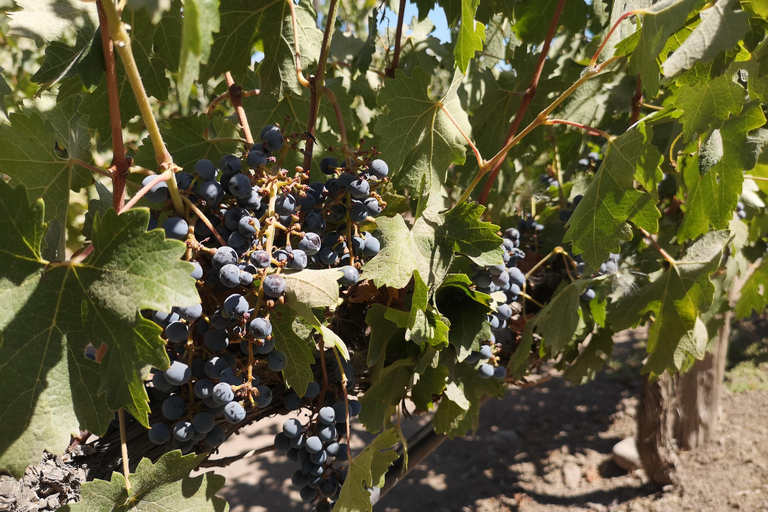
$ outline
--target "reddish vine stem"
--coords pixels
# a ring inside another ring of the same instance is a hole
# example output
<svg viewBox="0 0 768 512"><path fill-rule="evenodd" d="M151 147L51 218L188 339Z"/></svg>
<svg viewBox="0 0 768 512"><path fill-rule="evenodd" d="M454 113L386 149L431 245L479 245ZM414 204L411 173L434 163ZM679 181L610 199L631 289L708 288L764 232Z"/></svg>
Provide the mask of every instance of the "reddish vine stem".
<svg viewBox="0 0 768 512"><path fill-rule="evenodd" d="M642 102L643 97L642 90L642 83L641 79L638 74L635 92L631 100L632 104L632 109L630 121L630 125L635 124L639 118Z"/></svg>
<svg viewBox="0 0 768 512"><path fill-rule="evenodd" d="M316 74L310 78L309 82L310 86L310 108L307 126L307 138L304 151L303 168L306 172L310 170L313 151L315 127L319 111L320 98L319 94L323 91L325 80L325 71L329 53L331 40L338 7L338 0L331 0L322 43L321 51L319 56ZM294 40L298 37L298 33L294 33Z"/></svg>
<svg viewBox="0 0 768 512"><path fill-rule="evenodd" d="M604 131L584 124L572 121L560 119L548 119L545 124L550 125L556 125L558 124L570 126L582 129L586 131L591 135L604 137L608 140L612 139L611 135Z"/></svg>
<svg viewBox="0 0 768 512"><path fill-rule="evenodd" d="M395 78L395 72L399 66L399 60L401 48L402 31L404 23L404 17L406 4L406 0L400 0L397 25L395 39L395 43L392 61L386 71L386 76L389 78Z"/></svg>
<svg viewBox="0 0 768 512"><path fill-rule="evenodd" d="M345 125L341 108L332 90L327 87L323 87L323 91L328 98L332 105L338 122L342 145L345 146L347 145L347 137Z"/></svg>
<svg viewBox="0 0 768 512"><path fill-rule="evenodd" d="M649 232L642 228L638 228L638 229L646 240L657 250L662 257L672 265L674 265L678 262L670 255L662 248L659 245Z"/></svg>
<svg viewBox="0 0 768 512"><path fill-rule="evenodd" d="M238 86L234 81L231 74L228 70L225 74L225 78L228 88L229 96L233 106L235 109L246 140L249 145L253 145L254 142L241 100L242 87Z"/></svg>
<svg viewBox="0 0 768 512"><path fill-rule="evenodd" d="M101 28L100 32L105 68L113 152L111 164L107 169L112 179L113 189L113 207L118 213L122 211L125 195L125 188L130 166L130 161L126 156L122 134L122 125L120 111L114 47L109 30L109 24L101 0L97 0L97 5L99 21Z"/></svg>
<svg viewBox="0 0 768 512"><path fill-rule="evenodd" d="M541 50L537 64L529 86L526 90L517 113L505 139L505 146L509 144L514 138L521 124L528 107L535 96L539 80L541 76L551 42L559 25L559 20L566 0L559 0L545 40ZM480 204L485 204L489 193L494 183L506 156L506 151L494 165L485 183L482 191L478 200Z"/></svg>
<svg viewBox="0 0 768 512"><path fill-rule="evenodd" d="M613 33L618 27L622 21L631 16L638 14L643 11L637 10L633 10L625 13L617 19L608 32L590 61L590 67L594 67L607 42L610 38Z"/></svg>

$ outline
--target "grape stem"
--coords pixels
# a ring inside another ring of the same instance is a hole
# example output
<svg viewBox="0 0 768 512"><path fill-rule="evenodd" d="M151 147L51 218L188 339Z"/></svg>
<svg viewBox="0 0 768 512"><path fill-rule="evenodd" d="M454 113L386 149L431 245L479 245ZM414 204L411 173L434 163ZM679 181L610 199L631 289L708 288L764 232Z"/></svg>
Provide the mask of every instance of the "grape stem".
<svg viewBox="0 0 768 512"><path fill-rule="evenodd" d="M609 142L616 138L606 132L602 130L580 123L572 121L561 119L549 119L543 124L548 125L565 125L574 127L582 129L588 132L589 135L605 137Z"/></svg>
<svg viewBox="0 0 768 512"><path fill-rule="evenodd" d="M169 181L173 175L172 171L168 170L157 176L138 191L118 212L119 213L131 208L153 187L157 184L164 181ZM180 209L183 213L183 208Z"/></svg>
<svg viewBox="0 0 768 512"><path fill-rule="evenodd" d="M298 34L297 21L294 2L293 1L289 1L292 22L292 26L294 37L294 48L295 66L297 79L300 85L306 88L310 88L311 86L309 81L304 76L302 71L298 38Z"/></svg>
<svg viewBox="0 0 768 512"><path fill-rule="evenodd" d="M130 491L131 485L129 478L130 471L126 437L124 410L122 408L118 410L119 429L120 431L123 471L125 482L126 491Z"/></svg>
<svg viewBox="0 0 768 512"><path fill-rule="evenodd" d="M101 4L108 22L109 33L123 64L126 76L129 82L154 149L156 161L160 169L170 173L168 180L168 188L174 209L178 215L183 215L183 202L176 181L174 172L179 168L173 164L172 157L165 146L158 124L153 114L151 106L132 52L131 39L121 19L117 8L113 2L107 1ZM128 208L122 207L121 211Z"/></svg>
<svg viewBox="0 0 768 512"><path fill-rule="evenodd" d="M616 20L603 40L593 56L590 62L590 67L594 67L606 44L612 35L613 33L624 20L629 17L640 13L645 11L639 10L633 10L627 12L623 14Z"/></svg>
<svg viewBox="0 0 768 512"><path fill-rule="evenodd" d="M339 0L330 0L329 9L326 22L321 49L318 61L316 74L310 78L309 82L310 94L310 108L307 126L307 135L304 152L303 168L306 172L310 170L313 152L314 137L320 102L320 98L319 94L325 86L325 73L332 36L338 8ZM298 48L298 33L294 24L294 40Z"/></svg>
<svg viewBox="0 0 768 512"><path fill-rule="evenodd" d="M114 48L107 29L100 31L105 68L113 152L112 160L107 170L112 180L113 196L113 207L116 211L120 212L125 196L125 187L130 166L130 159L126 157L123 139L115 61ZM109 27L102 0L98 0L97 5L100 27Z"/></svg>
<svg viewBox="0 0 768 512"><path fill-rule="evenodd" d="M392 61L386 70L386 77L391 78L395 78L395 72L399 66L399 59L401 51L401 45L402 33L404 22L404 17L406 5L406 0L400 0L397 25L395 38L395 42Z"/></svg>
<svg viewBox="0 0 768 512"><path fill-rule="evenodd" d="M565 0L559 0L552 18L547 35L541 49L538 61L529 85L526 90L515 118L507 134L505 141L505 147L500 154L499 158L494 157L489 176L480 195L479 203L484 204L502 165L503 160L516 137L516 133L528 108L536 93L538 83L541 76L548 53L551 42L559 25L559 19L564 8ZM489 171L482 166L477 174L482 175Z"/></svg>
<svg viewBox="0 0 768 512"><path fill-rule="evenodd" d="M352 458L350 444L349 407L347 388L348 379L347 378L343 368L342 362L335 344L332 349L341 375L341 384L344 397L346 420L346 427L347 449L348 459L351 460Z"/></svg>
<svg viewBox="0 0 768 512"><path fill-rule="evenodd" d="M341 109L335 95L331 89L323 85L323 91L333 106L334 112L338 122L342 145L342 146L346 147L348 143L346 130ZM349 164L350 163L348 158L347 160Z"/></svg>
<svg viewBox="0 0 768 512"><path fill-rule="evenodd" d="M199 220L201 220L212 233L222 246L226 246L226 243L218 232L213 226L210 221L204 213L198 209L196 205L188 198L184 196L181 196L186 206L196 214Z"/></svg>
<svg viewBox="0 0 768 512"><path fill-rule="evenodd" d="M102 169L92 165L78 158L70 157L69 159L69 163L75 164L85 168L95 173L108 177L112 177L111 173Z"/></svg>
<svg viewBox="0 0 768 512"><path fill-rule="evenodd" d="M657 242L649 232L642 228L637 228L643 236L659 253L670 265L675 266L678 262L662 248L661 248Z"/></svg>
<svg viewBox="0 0 768 512"><path fill-rule="evenodd" d="M235 83L230 71L225 72L225 78L231 102L236 112L244 134L246 142L250 147L254 142L245 112L242 105L241 98L242 88Z"/></svg>

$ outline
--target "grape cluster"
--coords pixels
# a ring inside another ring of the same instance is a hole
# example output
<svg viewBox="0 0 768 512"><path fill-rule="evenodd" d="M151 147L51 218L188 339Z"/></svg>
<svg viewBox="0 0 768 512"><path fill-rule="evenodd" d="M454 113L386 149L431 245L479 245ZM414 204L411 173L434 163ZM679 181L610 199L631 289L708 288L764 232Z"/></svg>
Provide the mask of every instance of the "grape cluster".
<svg viewBox="0 0 768 512"><path fill-rule="evenodd" d="M598 153L594 152L590 152L587 156L578 160L579 166L584 167L594 167L596 168L600 166L602 162L602 158Z"/></svg>
<svg viewBox="0 0 768 512"><path fill-rule="evenodd" d="M274 442L276 449L286 454L289 459L300 464L300 468L295 471L291 478L292 484L298 488L302 499L309 502L319 499L315 506L315 510L331 509L347 474L347 466L343 463L349 460L348 446L343 440L347 431L347 417L352 418L358 415L361 409L358 400L349 400L348 405L342 400L335 402L329 394L324 406L305 425L297 418L290 418L284 422L281 432L276 435ZM347 416L347 406L350 412Z"/></svg>
<svg viewBox="0 0 768 512"><path fill-rule="evenodd" d="M519 308L517 302L526 281L526 275L517 265L519 261L525 258L525 251L521 248L522 234L518 229L509 228L504 231L502 244L503 254L503 263L497 265L481 268L476 266L473 280L477 290L483 293L490 294L497 292L503 292L506 301L496 303L495 311L487 317L492 333L489 340L490 344L482 346L479 351L474 351L465 359L466 363L474 365L481 362L477 368L479 375L484 378L494 377L500 380L506 379L506 369L502 366L495 366L496 359L494 353L496 347L494 334L505 330L508 322Z"/></svg>
<svg viewBox="0 0 768 512"><path fill-rule="evenodd" d="M167 237L187 241L187 258L192 262L202 303L186 307L175 307L171 312L149 311L145 315L161 327L171 365L166 371L154 370L147 384L151 408L149 439L153 443L190 452L197 443L204 442L203 449L217 448L227 437L227 425L244 422L248 409L262 411L270 407L277 392L282 401L272 405L294 411L311 403L320 394L320 385L314 381L303 398L285 388L281 372L288 363L288 355L277 348L271 319L277 306L285 302L286 275L309 268L340 268L340 286L355 285L364 259L374 256L381 248L377 238L359 229L359 224L380 214L385 205L376 191L388 174L387 164L369 152L345 152L341 164L333 157L323 158L320 168L328 177L327 181L307 184L310 175L299 168L293 177L278 164L292 145L278 127L269 125L260 132L261 141L251 147L244 161L236 155L224 155L217 166L207 158L197 162L192 173L176 172L177 187L197 208L198 213L181 217L169 212L167 183L155 183L144 197L159 206L153 209L149 229L161 226ZM319 488L322 496L336 494L338 478L331 493L328 484ZM349 389L354 382L352 367L344 367ZM332 447L323 445L322 452L338 460L346 455L331 455ZM156 178L147 177L145 185Z"/></svg>
<svg viewBox="0 0 768 512"><path fill-rule="evenodd" d="M744 204L743 203L739 201L736 205L736 214L738 218L738 219L742 220L746 218L746 212L744 208Z"/></svg>

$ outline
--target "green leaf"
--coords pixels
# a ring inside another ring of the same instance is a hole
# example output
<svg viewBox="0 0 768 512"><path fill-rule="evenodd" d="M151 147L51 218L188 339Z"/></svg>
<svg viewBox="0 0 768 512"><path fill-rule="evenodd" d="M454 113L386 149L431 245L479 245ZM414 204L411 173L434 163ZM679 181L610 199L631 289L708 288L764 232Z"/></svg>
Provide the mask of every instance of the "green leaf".
<svg viewBox="0 0 768 512"><path fill-rule="evenodd" d="M379 141L379 149L389 166L392 179L397 188L411 187L415 190L421 189L423 182L427 181L426 190L433 190L431 183L435 176L440 183L444 181L448 167L453 163L462 164L465 160L465 142L460 129L469 136L472 131L466 114L462 109L456 91L461 82L461 74L456 72L452 83L443 97L436 101L428 96L430 77L422 68L416 68L410 77L398 70L394 79L387 79L376 101L387 111L378 117L374 129ZM459 127L453 124L448 114L455 120Z"/></svg>
<svg viewBox="0 0 768 512"><path fill-rule="evenodd" d="M706 327L699 315L707 311L712 301L715 287L708 277L718 268L723 249L732 236L726 231L708 232L687 250L683 258L677 261L666 270L653 282L645 286L636 293L621 300L616 310L608 314L609 322L614 331L620 331L637 324L649 314L654 318L648 334L647 349L649 356L642 372L659 375L668 369L672 372L679 370L685 362L689 354L700 359L705 355L707 342L709 338Z"/></svg>
<svg viewBox="0 0 768 512"><path fill-rule="evenodd" d="M580 311L581 295L586 287L586 284L576 281L567 285L563 288L556 292L554 296L535 317L526 323L533 323L533 330L542 337L544 345L551 347L553 353L561 353L574 338L581 316Z"/></svg>
<svg viewBox="0 0 768 512"><path fill-rule="evenodd" d="M359 417L361 422L369 432L374 433L381 429L390 415L390 408L397 404L400 400L406 397L408 388L414 373L413 362L409 359L400 359L383 369L377 381L370 387L360 399L362 409Z"/></svg>
<svg viewBox="0 0 768 512"><path fill-rule="evenodd" d="M462 361L474 350L479 350L481 341L490 338L491 333L489 324L484 317L491 312L489 305L489 297L470 288L471 282L465 274L449 274L437 290L435 298L438 309L450 322L449 340L451 345L456 349L458 361Z"/></svg>
<svg viewBox="0 0 768 512"><path fill-rule="evenodd" d="M430 289L435 289L442 282L456 253L463 254L479 265L484 266L501 263L500 239L496 234L499 226L478 220L485 207L474 203L463 203L443 214L433 208L427 209L416 221L409 235L402 218L397 216L392 219L378 219L379 226L382 231L382 250L364 266L365 276L380 286L404 287L408 282L413 271L418 270L420 275L426 277L426 282Z"/></svg>
<svg viewBox="0 0 768 512"><path fill-rule="evenodd" d="M720 128L722 124L729 116L740 112L745 98L745 92L744 88L735 83L729 76L723 75L701 84L680 87L676 94L675 104L682 113L679 119L683 127L683 135L686 142L696 134L701 134L712 128Z"/></svg>
<svg viewBox="0 0 768 512"><path fill-rule="evenodd" d="M108 94L106 80L106 76L102 75L98 84L91 94L84 94L85 98L80 104L78 112L88 118L87 127L94 133L98 133L104 143L108 143L111 139L111 131ZM126 120L140 114L131 86L119 59L116 65L117 73L117 85L121 117ZM59 88L59 95L62 95L63 88ZM155 163L152 168L156 167Z"/></svg>
<svg viewBox="0 0 768 512"><path fill-rule="evenodd" d="M174 14L178 14L178 5L175 5L172 13L167 13L160 18L161 23L153 24L150 12L144 9L140 10L126 10L123 14L123 20L130 25L131 46L138 69L141 70L141 77L147 94L163 101L167 100L170 85L170 81L165 73L167 64L161 53L168 51L181 51L181 34L173 32L179 28L170 23ZM184 88L180 85L178 91L181 98L184 93ZM169 45L169 48L161 48L160 45ZM173 59L178 61L178 55Z"/></svg>
<svg viewBox="0 0 768 512"><path fill-rule="evenodd" d="M352 67L357 73L366 73L370 67L376 48L376 40L378 33L376 19L379 13L379 9L374 8L371 14L368 18L368 36L353 58ZM332 41L336 41L341 34L336 33Z"/></svg>
<svg viewBox="0 0 768 512"><path fill-rule="evenodd" d="M735 311L738 319L745 318L751 316L753 311L759 314L764 311L768 302L768 262L764 259L761 263L747 279L742 286L739 299L736 305Z"/></svg>
<svg viewBox="0 0 768 512"><path fill-rule="evenodd" d="M411 398L416 406L423 411L428 411L433 410L434 406L432 397L441 395L446 386L449 372L447 366L440 365L435 368L429 367L421 374L420 374L416 383L412 388L411 393Z"/></svg>
<svg viewBox="0 0 768 512"><path fill-rule="evenodd" d="M53 41L59 41L65 38L74 36L82 32L92 34L99 25L96 4L77 0L16 0L16 4L22 9L15 11L7 12L10 22L9 36L18 37L24 37L32 39L40 46Z"/></svg>
<svg viewBox="0 0 768 512"><path fill-rule="evenodd" d="M503 396L504 391L500 381L493 379L482 379L473 365L459 364L454 369L453 381L448 384L433 420L436 433L446 433L450 438L466 435L470 430L474 430L478 427L479 413L479 407L484 396L499 397Z"/></svg>
<svg viewBox="0 0 768 512"><path fill-rule="evenodd" d="M461 21L454 51L456 66L460 69L463 74L466 74L469 62L475 55L475 51L482 51L485 40L485 26L474 19L479 4L479 0L462 0Z"/></svg>
<svg viewBox="0 0 768 512"><path fill-rule="evenodd" d="M572 96L567 100L559 117L565 119L590 126L599 126L609 107L608 101L610 96L610 91L606 86L609 80L610 75L601 75L588 81L576 90Z"/></svg>
<svg viewBox="0 0 768 512"><path fill-rule="evenodd" d="M605 362L609 360L612 354L613 348L612 332L606 329L602 329L592 335L588 344L581 352L576 359L563 373L563 378L575 384L580 385L586 384L594 380L597 373L601 371Z"/></svg>
<svg viewBox="0 0 768 512"><path fill-rule="evenodd" d="M315 346L312 336L312 329L296 317L294 313L286 308L283 308L275 318L271 318L276 348L286 353L288 362L283 370L283 376L287 385L292 388L300 397L305 394L308 384L314 380L312 366L315 362Z"/></svg>
<svg viewBox="0 0 768 512"><path fill-rule="evenodd" d="M721 51L728 50L735 46L742 38L748 29L749 13L743 10L733 11L735 0L720 0L711 9L707 10L707 14L689 37L682 44L662 65L662 70L665 76L670 77L684 70L691 69L697 62L707 62L711 60Z"/></svg>
<svg viewBox="0 0 768 512"><path fill-rule="evenodd" d="M646 10L642 19L643 28L640 34L640 39L629 60L629 72L634 73L639 73L642 81L643 90L648 97L653 98L658 94L660 82L658 57L668 38L682 26L696 5L704 2L700 0L671 0L665 2L661 2Z"/></svg>
<svg viewBox="0 0 768 512"><path fill-rule="evenodd" d="M132 210L117 216L113 209L95 220L93 231L93 253L81 263L67 262L49 265L40 254L43 209L42 202L30 203L23 188L13 189L3 182L0 186L0 205L4 222L0 227L0 265L8 272L0 284L0 330L3 344L0 348L0 385L18 398L0 413L0 428L5 434L0 440L0 464L19 476L27 465L38 460L43 449L62 454L68 445L70 435L82 428L102 435L112 415L110 411L123 407L143 424L147 424L148 400L143 383L149 365L165 369L168 360L158 326L140 316L140 310L149 308L169 311L175 305L187 305L199 301L189 264L179 260L185 247L179 241L164 240L162 231L145 232L148 215L147 210ZM84 350L89 343L98 349L104 342L108 351L99 365L85 357Z"/></svg>
<svg viewBox="0 0 768 512"><path fill-rule="evenodd" d="M445 434L453 432L461 423L471 406L470 400L465 396L463 388L454 382L449 382L445 388L444 395L440 402L438 409L433 419L433 423L436 433L441 434Z"/></svg>
<svg viewBox="0 0 768 512"><path fill-rule="evenodd" d="M64 258L64 242L69 200L70 184L72 179L73 165L70 160L60 158L56 150L57 141L51 125L36 113L24 114L11 112L10 117L11 125L0 125L0 172L11 177L12 183L23 184L32 199L42 198L46 205L46 215L44 220L48 227L44 256L50 260L60 260Z"/></svg>
<svg viewBox="0 0 768 512"><path fill-rule="evenodd" d="M99 215L103 215L113 206L113 194L101 183L97 181L94 185L98 195L98 199L93 199L88 202L88 210L85 215L85 220L83 225L82 234L86 239L90 239L92 231L94 219Z"/></svg>
<svg viewBox="0 0 768 512"><path fill-rule="evenodd" d="M180 451L176 450L164 454L155 464L145 457L139 463L135 472L129 475L130 491L126 489L125 477L121 473L113 472L111 481L95 480L82 485L82 501L71 505L66 505L59 510L63 512L96 512L119 511L153 512L161 510L169 512L185 512L189 511L202 512L227 512L229 507L226 501L215 495L225 484L225 478L210 472L193 478L188 475L206 456L193 454L182 456Z"/></svg>
<svg viewBox="0 0 768 512"><path fill-rule="evenodd" d="M274 96L260 94L249 98L243 98L243 106L250 120L258 120L262 125L271 124L279 124L285 133L305 133L310 107L310 92L302 87L298 94L288 93L282 99ZM328 154L324 151L332 146L340 149L341 145L337 119L332 105L323 94L320 98L318 117L318 129L315 135L317 142L313 148L312 171L311 180L325 180L327 178L319 172L320 161ZM332 79L326 81L326 87L332 90L339 104L349 139L354 141L361 124L353 106L354 99L344 88L340 79ZM289 169L303 165L303 154L297 151L292 151L287 154L284 166Z"/></svg>
<svg viewBox="0 0 768 512"><path fill-rule="evenodd" d="M663 157L652 144L653 133L651 128L641 123L614 140L610 141L604 160L583 198L569 220L569 227L563 242L573 242L574 252L583 255L584 260L594 268L598 268L600 264L611 252L620 253L619 241L631 239L632 234L628 221L650 232L656 233L660 214L655 205L656 182L660 181L662 175L658 167ZM635 190L634 180L639 181L649 192Z"/></svg>
<svg viewBox="0 0 768 512"><path fill-rule="evenodd" d="M384 483L384 477L388 468L398 457L397 452L391 449L398 440L397 432L393 429L387 429L381 433L358 455L350 460L347 476L335 506L332 512L351 512L372 511L372 507L368 488L375 487L382 487Z"/></svg>
<svg viewBox="0 0 768 512"><path fill-rule="evenodd" d="M30 79L34 82L40 84L41 89L47 89L57 83L66 76L76 73L78 65L88 54L94 37L98 37L98 34L79 32L75 45L71 46L59 41L54 41L47 46L45 53L45 58L41 66Z"/></svg>
<svg viewBox="0 0 768 512"><path fill-rule="evenodd" d="M204 135L205 129L210 123L205 113L190 117L174 118L168 120L159 127L167 148L174 159L175 163L187 171L191 171L198 160L203 159L208 159L217 164L223 155L235 153L239 144L230 140L239 136L237 127L227 119L214 117L212 126L217 136L209 138ZM148 135L142 142L135 160L136 164L149 168L156 168L157 164L155 160L154 150Z"/></svg>
<svg viewBox="0 0 768 512"><path fill-rule="evenodd" d="M161 19L165 11L171 10L171 0L128 0L127 3L130 8L134 10L142 9L146 11L147 15L151 15L151 20L153 24L157 24Z"/></svg>
<svg viewBox="0 0 768 512"><path fill-rule="evenodd" d="M219 0L185 0L183 22L181 51L179 69L179 75L177 83L180 104L187 105L192 84L199 77L200 65L208 62L213 42L213 34L220 31Z"/></svg>
<svg viewBox="0 0 768 512"><path fill-rule="evenodd" d="M367 358L367 365L372 368L378 364L383 368L384 360L384 356L386 355L387 345L397 330L397 326L390 320L386 318L387 313L390 308L378 303L373 303L366 315L366 325L370 326L371 332L369 342Z"/></svg>
<svg viewBox="0 0 768 512"><path fill-rule="evenodd" d="M708 231L709 226L719 229L726 228L732 216L742 190L743 172L753 168L756 162L749 132L764 125L766 119L759 104L749 103L739 116L733 117L724 122L720 131L722 142L722 158L707 171L699 168L699 158L695 156L683 158L683 178L688 191L684 207L685 214L678 230L677 237L679 242L695 238Z"/></svg>

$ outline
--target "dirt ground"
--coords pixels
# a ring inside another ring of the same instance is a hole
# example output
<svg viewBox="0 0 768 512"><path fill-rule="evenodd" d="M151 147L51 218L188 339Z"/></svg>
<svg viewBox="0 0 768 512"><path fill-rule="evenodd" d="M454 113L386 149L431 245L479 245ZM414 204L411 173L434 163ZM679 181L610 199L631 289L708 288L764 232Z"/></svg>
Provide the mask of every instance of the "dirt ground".
<svg viewBox="0 0 768 512"><path fill-rule="evenodd" d="M716 442L694 452L683 452L680 457L680 486L663 490L648 484L641 470L629 473L617 467L610 454L616 442L635 435L635 416L639 386L637 367L643 353L630 340L616 345L622 364L614 364L593 383L575 387L556 377L536 388L510 389L502 400L488 402L482 410L480 429L470 437L445 442L376 505L375 512L435 511L440 512L476 512L681 511L710 512L732 510L768 512L768 391L724 392L720 434ZM272 453L242 460L218 471L229 479L222 493L235 512L309 511L290 484L290 476L297 466L282 456ZM283 420L276 420L269 425L253 426L243 432L240 442L231 443L222 456L268 445ZM358 429L353 447L359 450L370 436ZM415 423L408 430L417 430Z"/></svg>

